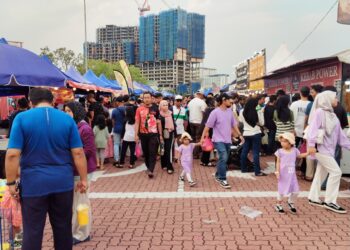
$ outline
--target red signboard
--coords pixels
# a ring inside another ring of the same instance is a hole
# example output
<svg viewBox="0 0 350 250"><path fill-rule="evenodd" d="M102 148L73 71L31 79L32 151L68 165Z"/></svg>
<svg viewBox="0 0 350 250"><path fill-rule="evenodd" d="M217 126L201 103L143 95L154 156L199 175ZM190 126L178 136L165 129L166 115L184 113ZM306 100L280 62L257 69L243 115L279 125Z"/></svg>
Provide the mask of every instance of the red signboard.
<svg viewBox="0 0 350 250"><path fill-rule="evenodd" d="M274 94L278 89L282 89L289 93L294 93L299 91L301 87L306 86L310 86L315 84L319 84L325 86L334 85L337 81L341 79L341 63L338 61L334 62L331 62L324 64L306 67L305 69L290 71L269 79L265 79L265 88L268 94Z"/></svg>

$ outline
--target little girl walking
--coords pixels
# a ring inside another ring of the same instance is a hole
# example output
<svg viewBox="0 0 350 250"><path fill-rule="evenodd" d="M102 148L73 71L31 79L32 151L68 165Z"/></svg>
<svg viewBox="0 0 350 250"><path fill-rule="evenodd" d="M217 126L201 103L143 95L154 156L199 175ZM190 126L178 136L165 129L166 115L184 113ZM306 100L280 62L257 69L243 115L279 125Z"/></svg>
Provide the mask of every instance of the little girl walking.
<svg viewBox="0 0 350 250"><path fill-rule="evenodd" d="M130 151L130 163L129 168L134 168L135 162L136 161L135 152L136 145L135 138L135 107L131 106L130 106L126 108L126 112L125 119L126 117L125 133L123 138L121 154L120 161L121 166L123 166L125 162L125 158L128 147Z"/></svg>
<svg viewBox="0 0 350 250"><path fill-rule="evenodd" d="M95 138L95 143L97 151L96 150L97 163L97 167L98 167L102 170L104 170L105 150L106 149L109 135L105 117L104 115L99 115L96 119L96 124L93 129L93 131Z"/></svg>
<svg viewBox="0 0 350 250"><path fill-rule="evenodd" d="M182 181L184 181L185 174L186 176L190 186L192 187L192 186L196 185L196 182L192 180L191 171L192 173L193 163L193 151L195 147L200 145L200 143L189 143L192 139L190 135L186 132L184 132L181 136L180 141L182 144L176 149L179 153L179 157L180 161L179 161L183 169L181 174L179 178Z"/></svg>
<svg viewBox="0 0 350 250"><path fill-rule="evenodd" d="M281 149L277 150L275 154L277 158L276 171L275 173L278 180L278 190L277 203L275 207L276 211L280 213L284 213L282 202L284 196L288 196L288 206L292 214L296 214L297 211L294 205L294 202L297 196L299 191L299 187L297 178L296 173L296 162L297 158L306 158L308 153L301 154L297 148L295 148L295 137L291 132L286 132L278 137L282 147Z"/></svg>

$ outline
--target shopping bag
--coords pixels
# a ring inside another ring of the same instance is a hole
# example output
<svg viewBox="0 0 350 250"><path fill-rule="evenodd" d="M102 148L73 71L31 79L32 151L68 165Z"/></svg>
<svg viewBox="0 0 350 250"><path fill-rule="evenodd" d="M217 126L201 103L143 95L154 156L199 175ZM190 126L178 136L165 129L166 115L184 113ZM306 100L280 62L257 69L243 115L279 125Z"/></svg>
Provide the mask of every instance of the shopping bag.
<svg viewBox="0 0 350 250"><path fill-rule="evenodd" d="M210 138L205 138L203 143L202 146L202 150L205 152L211 152L214 148L213 142L212 142Z"/></svg>
<svg viewBox="0 0 350 250"><path fill-rule="evenodd" d="M139 158L142 156L142 151L141 144L139 143L136 144L135 153L136 157Z"/></svg>
<svg viewBox="0 0 350 250"><path fill-rule="evenodd" d="M6 220L11 221L12 219L12 225L16 227L18 227L22 226L22 220L21 205L18 199L13 198L11 195L8 188L7 188L4 195L3 199L1 203L1 207L3 211L3 214Z"/></svg>
<svg viewBox="0 0 350 250"><path fill-rule="evenodd" d="M77 211L77 221L79 226L83 227L89 225L90 215L90 202L88 197L86 193L75 192L75 193L77 200L76 213Z"/></svg>

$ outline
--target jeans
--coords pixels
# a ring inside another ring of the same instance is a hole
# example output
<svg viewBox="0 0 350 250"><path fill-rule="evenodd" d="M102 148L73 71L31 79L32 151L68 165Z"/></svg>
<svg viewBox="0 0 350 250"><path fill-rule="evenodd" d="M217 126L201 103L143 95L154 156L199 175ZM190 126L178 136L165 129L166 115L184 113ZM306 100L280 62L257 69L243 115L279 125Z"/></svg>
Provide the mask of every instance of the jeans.
<svg viewBox="0 0 350 250"><path fill-rule="evenodd" d="M114 159L115 161L119 161L120 159L120 148L121 138L121 134L113 133L113 137L114 149Z"/></svg>
<svg viewBox="0 0 350 250"><path fill-rule="evenodd" d="M219 158L217 164L217 171L215 175L217 179L224 180L226 180L227 164L228 159L231 145L230 143L216 142L214 142L214 146L218 153Z"/></svg>
<svg viewBox="0 0 350 250"><path fill-rule="evenodd" d="M276 131L272 131L272 130L268 132L268 143L267 154L271 155L275 153L276 149L276 140L275 142Z"/></svg>
<svg viewBox="0 0 350 250"><path fill-rule="evenodd" d="M338 145L337 144L335 151L335 159L339 167L340 167L341 153L342 151L340 146ZM326 178L323 182L321 187L322 189L326 189L327 184L329 176L329 173Z"/></svg>
<svg viewBox="0 0 350 250"><path fill-rule="evenodd" d="M246 172L248 171L247 166L247 157L250 150L252 148L253 153L254 169L255 175L257 175L261 173L260 164L260 157L259 152L260 154L261 138L261 134L257 134L253 136L244 136L245 142L243 146L242 152L241 155L241 170L242 172Z"/></svg>
<svg viewBox="0 0 350 250"><path fill-rule="evenodd" d="M153 173L156 163L157 156L159 144L159 135L157 134L140 134L141 145L145 160L145 163L148 170Z"/></svg>
<svg viewBox="0 0 350 250"><path fill-rule="evenodd" d="M71 250L73 241L72 234L73 189L72 191L58 193L37 197L23 197L21 203L22 207L23 225L23 243L22 250L38 250L42 249L43 232L44 230L47 214L48 213L53 232L54 244L55 250Z"/></svg>

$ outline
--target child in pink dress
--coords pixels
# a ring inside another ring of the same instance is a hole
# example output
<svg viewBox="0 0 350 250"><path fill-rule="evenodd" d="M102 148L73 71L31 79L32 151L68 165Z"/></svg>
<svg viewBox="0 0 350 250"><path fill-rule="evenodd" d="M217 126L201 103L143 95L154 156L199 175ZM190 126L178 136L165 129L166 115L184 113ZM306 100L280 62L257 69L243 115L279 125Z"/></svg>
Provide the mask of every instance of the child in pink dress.
<svg viewBox="0 0 350 250"><path fill-rule="evenodd" d="M179 178L182 181L184 181L185 174L186 176L190 186L192 187L192 186L196 185L196 182L192 180L191 171L192 173L193 163L193 151L196 145L197 146L201 144L199 143L189 143L192 139L190 135L188 133L184 132L181 137L180 139L181 145L176 149L179 153L179 161L183 169L183 170Z"/></svg>
<svg viewBox="0 0 350 250"><path fill-rule="evenodd" d="M288 201L288 206L292 214L296 214L297 211L294 205L295 198L297 197L299 191L299 187L297 178L296 173L296 162L297 158L305 158L309 153L300 154L299 150L294 147L295 143L295 136L291 133L287 132L279 136L279 138L282 148L278 150L275 154L277 158L276 171L275 173L278 180L278 192L277 203L275 207L276 211L280 213L285 213L282 204L281 204L284 196L289 196Z"/></svg>

